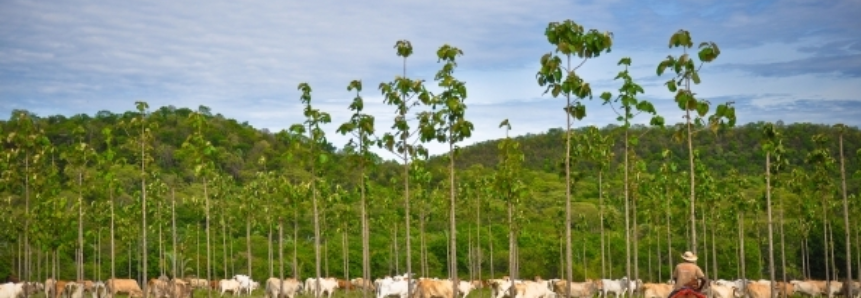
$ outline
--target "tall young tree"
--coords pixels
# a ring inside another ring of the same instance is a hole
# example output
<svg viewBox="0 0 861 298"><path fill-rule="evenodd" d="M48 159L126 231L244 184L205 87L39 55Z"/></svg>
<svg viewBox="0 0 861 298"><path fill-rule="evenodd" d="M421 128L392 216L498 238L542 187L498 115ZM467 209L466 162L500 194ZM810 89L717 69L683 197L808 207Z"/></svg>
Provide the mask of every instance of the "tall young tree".
<svg viewBox="0 0 861 298"><path fill-rule="evenodd" d="M152 160L152 156L147 154L151 149L152 130L154 127L155 123L149 123L148 119L148 113L149 107L148 103L138 100L135 104L139 116L129 121L133 129L137 130L138 134L134 145L139 151L140 175L141 215L141 234L142 280L148 280L147 275L148 271L147 228L148 227L146 214L147 198L146 178L148 174L147 170L147 166ZM147 290L147 286L144 282L142 289L146 294Z"/></svg>
<svg viewBox="0 0 861 298"><path fill-rule="evenodd" d="M597 165L598 171L598 180L599 212L600 223L599 224L601 243L601 277L607 277L606 259L606 251L605 220L604 181L604 175L608 168L614 156L612 148L613 142L610 136L601 132L601 130L594 126L589 126L586 131L588 143L587 149L593 162Z"/></svg>
<svg viewBox="0 0 861 298"><path fill-rule="evenodd" d="M66 174L70 182L70 188L75 189L78 196L76 202L78 217L77 221L78 231L77 245L75 258L76 262L76 280L84 280L84 236L83 229L84 213L83 209L85 204L83 200L84 192L84 179L86 179L87 164L95 153L93 149L83 140L86 135L86 130L81 126L77 126L72 132L75 143L69 151L61 152L60 158L68 162L69 166L66 167Z"/></svg>
<svg viewBox="0 0 861 298"><path fill-rule="evenodd" d="M438 62L443 62L442 68L436 73L435 78L443 92L433 97L433 105L442 107L433 114L434 121L437 125L437 129L430 128L422 130L422 139L426 141L434 139L448 144L449 195L450 203L449 210L450 238L449 243L451 256L449 266L449 275L454 285L458 285L459 280L457 267L456 232L456 197L455 158L457 149L456 144L470 137L474 128L473 124L465 118L467 91L465 83L454 77L454 71L457 66L456 57L464 55L461 49L445 44L437 50ZM458 297L458 287L453 286L453 296Z"/></svg>
<svg viewBox="0 0 861 298"><path fill-rule="evenodd" d="M395 132L385 134L377 144L395 155L403 162L405 227L406 259L407 272L412 274L410 222L410 189L409 176L410 162L416 155L427 155L426 150L421 146L414 146L415 138L419 135L417 131L431 129L425 116L417 128L411 128L409 121L410 113L413 107L423 104L429 104L431 99L430 93L426 90L421 79L410 80L406 75L406 62L408 57L412 55L414 49L408 40L398 40L394 47L397 53L403 60L403 76L397 76L393 81L380 83L379 88L384 98L384 103L395 107L397 115L392 126ZM408 295L412 295L412 283L408 283Z"/></svg>
<svg viewBox="0 0 861 298"><path fill-rule="evenodd" d="M639 138L629 136L629 130L633 118L637 115L644 112L653 116L649 123L653 125L663 126L664 119L656 113L654 106L648 101L638 99L636 95L644 93L643 88L634 82L628 71L631 64L631 58L625 57L620 60L616 65L624 65L624 70L619 72L615 79L622 79L623 83L619 90L619 94L615 97L609 92L602 93L601 97L605 104L609 104L617 116L617 121L622 122L621 130L623 131L624 154L623 171L623 197L625 201L626 233L626 256L627 261L626 268L626 276L630 277L634 276L631 271L631 251L630 228L628 224L629 218L629 197L630 193L629 170L630 170L629 161L630 143L637 144ZM619 105L618 109L615 104Z"/></svg>
<svg viewBox="0 0 861 298"><path fill-rule="evenodd" d="M494 187L496 192L499 196L506 204L509 236L509 275L511 279L515 279L519 278L516 253L517 249L517 234L519 228L516 222L515 215L519 201L526 189L525 184L521 177L523 176L522 167L525 158L520 148L520 143L510 138L508 134L511 129L510 121L507 119L500 123L499 127L506 129L506 137L498 144L498 158L497 171L494 178Z"/></svg>
<svg viewBox="0 0 861 298"><path fill-rule="evenodd" d="M763 128L763 141L762 148L766 155L765 170L766 191L765 195L766 199L766 203L768 230L769 274L771 283L776 283L775 273L773 230L774 226L773 222L771 196L772 198L772 172L775 172L781 166L783 147L780 134L772 123L766 123ZM777 163L772 163L772 155L777 159ZM776 297L776 291L771 291L771 297Z"/></svg>
<svg viewBox="0 0 861 298"><path fill-rule="evenodd" d="M675 93L675 100L678 105L685 113L686 124L677 133L677 139L683 134L687 137L687 145L689 154L690 202L690 237L689 241L692 253L697 253L697 242L695 204L696 199L693 137L696 132L696 127L706 126L705 120L709 112L711 103L706 100L697 98L691 88L691 83L700 84L699 71L704 63L712 62L719 56L720 50L715 42L704 42L700 44L698 54L699 66L687 51L692 48L694 44L688 31L682 29L672 35L669 41L669 48L682 47L683 53L677 58L670 55L658 65L657 72L658 77L668 69L674 71L675 76L665 83L669 91ZM709 128L715 131L723 125L733 126L736 120L734 108L731 101L717 106L715 112L707 118Z"/></svg>
<svg viewBox="0 0 861 298"><path fill-rule="evenodd" d="M23 235L24 252L23 263L23 274L18 273L27 280L31 280L30 259L30 220L31 216L30 207L32 184L31 178L35 175L36 165L45 157L39 153L40 149L47 146L49 141L45 134L44 130L38 126L36 117L28 112L21 110L14 110L8 123L14 124L13 129L6 136L6 142L11 150L6 151L10 153L9 157L10 163L9 167L18 169L17 171L11 172L9 176L16 176L14 173L19 173L16 178L8 177L11 180L16 180L22 182L24 202ZM10 165L12 164L18 164L18 166Z"/></svg>
<svg viewBox="0 0 861 298"><path fill-rule="evenodd" d="M845 241L845 255L846 277L846 282L852 282L851 253L851 237L850 239L851 228L849 224L849 211L847 195L846 175L843 145L843 140L847 130L847 127L843 124L838 124L833 127L837 130L838 138L838 143L840 164L841 186L841 194L843 206ZM849 292L844 294L847 297L853 297L852 291L852 287L846 287Z"/></svg>
<svg viewBox="0 0 861 298"><path fill-rule="evenodd" d="M576 120L582 120L586 115L586 107L581 101L586 98L591 98L591 87L575 71L589 59L597 57L603 52L609 52L612 45L612 34L608 32L600 32L594 29L586 30L580 25L571 20L566 20L562 22L550 22L545 31L545 35L549 43L554 46L554 52L543 55L540 61L541 67L536 76L539 85L546 88L544 94L550 92L553 97L565 96L566 102L564 109L566 116L565 150L566 218L565 223L566 253L564 266L566 270L565 278L568 283L566 294L570 296L570 284L572 279L571 216L571 137L572 117ZM572 66L572 58L579 58L583 60L577 65ZM563 65L562 55L566 60Z"/></svg>
<svg viewBox="0 0 861 298"><path fill-rule="evenodd" d="M362 89L362 82L359 80L352 80L346 90L351 91L355 90L356 96L348 108L354 112L349 121L343 124L339 127L338 132L344 135L349 134L353 136L348 144L355 147L355 157L354 162L358 169L359 176L360 210L360 214L362 246L362 277L364 281L371 281L370 268L370 251L369 234L366 197L366 182L367 176L365 171L372 162L372 154L369 149L372 142L371 138L375 132L374 124L375 120L374 117L363 112L364 107L364 103L360 93ZM363 298L367 298L369 289L366 285L362 285ZM409 252L408 254L408 264L409 262Z"/></svg>
<svg viewBox="0 0 861 298"><path fill-rule="evenodd" d="M210 203L208 189L208 179L212 175L214 168L214 158L217 153L216 147L204 137L204 130L207 124L206 114L208 114L208 107L200 106L197 111L190 113L188 117L189 124L195 131L188 136L182 145L182 150L188 151L189 164L193 166L195 175L200 179L203 185L203 197L204 203L206 238L207 280L213 280L211 260L212 260L211 249L211 228ZM212 297L212 291L207 291L207 297Z"/></svg>
<svg viewBox="0 0 861 298"><path fill-rule="evenodd" d="M291 127L291 131L298 134L308 133L307 139L309 155L308 165L311 178L309 187L311 195L314 220L314 228L316 284L316 288L315 296L319 296L321 292L320 282L321 274L321 254L320 239L321 235L320 226L320 213L318 207L316 182L318 178L318 163L322 164L326 163L328 156L322 152L318 152L318 145L326 143L325 133L320 126L331 122L331 116L327 113L313 108L311 104L311 94L312 90L309 84L305 83L300 83L297 88L302 92L300 99L304 107L304 115L306 118L304 124L295 124Z"/></svg>

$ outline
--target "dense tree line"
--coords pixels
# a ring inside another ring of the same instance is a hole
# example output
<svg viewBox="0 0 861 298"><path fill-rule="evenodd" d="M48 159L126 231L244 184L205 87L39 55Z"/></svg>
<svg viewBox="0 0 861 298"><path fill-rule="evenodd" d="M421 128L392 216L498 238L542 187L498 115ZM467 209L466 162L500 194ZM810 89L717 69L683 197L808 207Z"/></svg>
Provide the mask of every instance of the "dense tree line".
<svg viewBox="0 0 861 298"><path fill-rule="evenodd" d="M328 112L313 108L311 85L299 84L305 120L285 130L273 132L215 114L205 105L194 109L168 106L152 110L141 101L129 112L41 116L19 109L0 122L3 150L0 159L0 245L0 276L12 273L33 280L47 277L104 279L110 276L144 278L164 274L221 278L244 272L259 281L271 276L377 276L413 271L426 276L476 278L500 275L585 278L629 276L651 281L666 280L681 251L696 250L708 275L725 278L846 277L847 248L858 253L861 132L858 128L804 123L750 123L735 127L731 104L717 105L710 116L708 104L693 97L690 82L699 83L698 68L672 56L660 64L677 75L667 85L689 117L686 122L667 126L651 104L636 97L644 91L626 74L631 59L620 60L620 90L599 96L618 113L620 124L603 127L576 127L586 114L582 100L592 96L587 82L575 74L576 67L610 49L610 35L567 22L551 24L545 33L556 50L542 59L539 83L555 97L566 98L566 127L456 148L473 133L466 106L466 85L454 76L461 50L445 44L437 53L442 66L436 77L441 93L428 92L424 81L401 76L378 87L398 115L389 133L377 130L391 123L363 113L362 81L351 81L347 89L356 95L347 108L355 114L337 130L353 139L341 147L329 143L320 125L332 122ZM443 142L452 150L440 156L428 156L423 143ZM692 45L688 32L679 31L670 41L686 51ZM395 48L405 64L413 49L409 41L399 41ZM700 48L703 63L718 57L716 44ZM384 160L369 150L373 145L394 153L400 160ZM639 113L651 114L650 126L631 124ZM499 126L507 131L515 124L505 120Z"/></svg>

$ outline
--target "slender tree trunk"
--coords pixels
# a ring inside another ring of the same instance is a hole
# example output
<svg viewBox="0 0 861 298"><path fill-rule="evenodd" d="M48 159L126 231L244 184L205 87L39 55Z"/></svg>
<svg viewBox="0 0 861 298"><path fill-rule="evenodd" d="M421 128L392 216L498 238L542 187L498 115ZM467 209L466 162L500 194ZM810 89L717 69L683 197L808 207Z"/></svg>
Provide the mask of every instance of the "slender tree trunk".
<svg viewBox="0 0 861 298"><path fill-rule="evenodd" d="M271 277L274 276L274 265L273 244L273 236L272 227L270 223L269 227L268 238L268 254L267 254L269 266L269 275L267 275ZM280 275L278 276L282 279L284 278Z"/></svg>
<svg viewBox="0 0 861 298"><path fill-rule="evenodd" d="M449 264L451 271L452 286L453 292L453 297L459 297L458 290L459 281L457 263L457 254L456 245L457 241L456 232L456 193L455 174L454 145L453 141L449 143L449 161L450 173L449 177L450 189L450 219L449 217L451 236L450 242L451 250L451 260ZM452 140L452 133L449 131L449 140Z"/></svg>
<svg viewBox="0 0 861 298"><path fill-rule="evenodd" d="M637 213L637 198L635 195L631 195L632 212L631 215L633 220L633 224L631 232L632 233L633 249L633 280L639 280L639 253L638 255L639 247L639 229ZM635 294L633 288L629 289L630 296L633 296ZM636 178L639 179L639 173Z"/></svg>
<svg viewBox="0 0 861 298"><path fill-rule="evenodd" d="M82 173L79 169L78 174L78 237L78 247L79 245L78 254L78 269L77 280L84 280L84 264L83 253L84 249L83 230L83 212L82 183ZM28 253L25 257L25 259L30 256Z"/></svg>
<svg viewBox="0 0 861 298"><path fill-rule="evenodd" d="M702 253L704 260L705 269L704 273L710 272L709 261L708 263L709 258L708 241L708 235L706 225L705 223L706 215L705 209L701 214L700 221L701 219L702 235L702 244L703 249Z"/></svg>
<svg viewBox="0 0 861 298"><path fill-rule="evenodd" d="M745 236L744 229L744 214L743 212L739 214L739 227L738 234L739 232L740 252L741 276L742 279L746 279L746 262L745 253L744 234ZM744 282L741 286L745 287ZM743 291L746 289L740 289Z"/></svg>
<svg viewBox="0 0 861 298"><path fill-rule="evenodd" d="M293 254L292 263L293 275L297 280L301 280L298 273L298 238L298 207L294 204L294 212L293 233L294 231L293 240Z"/></svg>
<svg viewBox="0 0 861 298"><path fill-rule="evenodd" d="M185 272L181 272L177 265L177 261L178 257L177 247L176 210L176 206L175 193L174 188L171 188L171 195L172 203L171 210L172 240L173 262L172 261L173 274L175 278L178 277L183 276Z"/></svg>
<svg viewBox="0 0 861 298"><path fill-rule="evenodd" d="M197 225L196 230L196 264L195 273L197 277L201 277L200 264L200 227L198 226ZM210 280L208 275L206 280ZM207 258L207 263L208 261L208 256Z"/></svg>
<svg viewBox="0 0 861 298"><path fill-rule="evenodd" d="M278 257L279 269L279 278L282 282L284 279L284 271L283 242L283 219L279 217L278 230L278 238L279 236L278 243L279 241L278 249L278 253L279 259ZM299 278L294 276L297 280Z"/></svg>
<svg viewBox="0 0 861 298"><path fill-rule="evenodd" d="M832 277L829 258L830 256L829 252L828 233L827 212L826 207L827 203L823 196L822 208L823 206L823 250L825 257L824 261L825 261L826 288L829 289L830 287L830 282ZM832 297L830 291L826 291L828 292L827 297L830 298Z"/></svg>
<svg viewBox="0 0 861 298"><path fill-rule="evenodd" d="M834 245L833 225L830 222L828 225L829 234L828 237L829 241L830 257L832 273L832 279L836 281L840 280L835 258Z"/></svg>
<svg viewBox="0 0 861 298"><path fill-rule="evenodd" d="M28 150L25 157L25 190L25 207L24 228L24 236L23 234L24 245L29 248L29 219L30 215L29 208L30 195L29 186L29 176L30 170L29 164L30 154ZM22 274L22 277L26 278L26 280L31 280L29 275L30 271L26 270L25 274ZM26 253L24 257L24 263L29 265L29 253ZM27 296L26 291L24 291L25 297ZM19 273L22 271L19 269Z"/></svg>
<svg viewBox="0 0 861 298"><path fill-rule="evenodd" d="M155 223L158 227L158 267L160 276L164 276L164 256L165 250L163 245L162 220L161 210L162 208L160 200L157 204Z"/></svg>
<svg viewBox="0 0 861 298"><path fill-rule="evenodd" d="M664 276L663 269L664 265L663 260L661 257L661 233L659 230L655 229L655 236L658 240L658 251L657 249L658 257L658 282L664 280ZM656 223L659 220L655 220Z"/></svg>
<svg viewBox="0 0 861 298"><path fill-rule="evenodd" d="M250 213L249 216L246 216L246 238L247 260L247 272L248 276L252 276L253 272L252 271L252 261L253 261L252 257L251 244L251 222Z"/></svg>
<svg viewBox="0 0 861 298"><path fill-rule="evenodd" d="M510 192L509 193L507 199L509 231L509 275L512 280L517 278L516 266L515 247L515 229L514 216L513 218L514 210L513 199Z"/></svg>
<svg viewBox="0 0 861 298"><path fill-rule="evenodd" d="M347 235L346 230L342 230L342 251L343 267L344 279L348 281L350 280L349 275L349 257L348 252Z"/></svg>
<svg viewBox="0 0 861 298"><path fill-rule="evenodd" d="M142 278L143 282L142 289L144 293L147 293L147 287L146 283L147 279L147 267L148 269L147 257L148 253L147 248L147 232L146 209L147 200L145 166L146 157L145 152L145 137L143 123L142 121L141 134L141 184L142 206L141 212L142 216L142 223L141 227L142 239L141 247L142 261Z"/></svg>
<svg viewBox="0 0 861 298"><path fill-rule="evenodd" d="M365 283L370 283L370 276L369 233L369 226L367 220L368 217L367 212L367 208L364 169L364 164L362 164L360 170L362 174L360 181L361 181L360 191L361 199L361 216L362 238L362 276ZM367 298L369 294L369 290L367 286L363 284L363 292L362 297Z"/></svg>
<svg viewBox="0 0 861 298"><path fill-rule="evenodd" d="M208 196L207 185L207 181L206 177L203 177L203 183L205 206L206 228L206 238L207 270L207 280L210 281L212 280L211 251L211 243L210 239L211 231L210 227L211 223L210 216L210 204ZM209 290L207 293L207 297L211 298L213 290Z"/></svg>
<svg viewBox="0 0 861 298"><path fill-rule="evenodd" d="M491 232L491 226L488 226L489 241L490 261L490 271L492 278L496 278L494 267L494 262L493 251L494 253L493 244L494 240Z"/></svg>
<svg viewBox="0 0 861 298"><path fill-rule="evenodd" d="M222 259L223 265L223 277L221 278L227 279L228 271L228 252L227 239L226 221L224 217L224 211L220 215L221 219L222 235L222 242L223 242L222 246L223 260ZM232 250L232 244L231 247ZM232 256L232 251L231 254Z"/></svg>
<svg viewBox="0 0 861 298"><path fill-rule="evenodd" d="M421 272L421 276L426 277L428 276L426 261L426 252L425 247L426 249L425 230L425 213L424 208L420 208L420 255L421 263L420 261L421 266L420 270Z"/></svg>
<svg viewBox="0 0 861 298"><path fill-rule="evenodd" d="M410 197L409 176L410 154L410 150L404 150L404 189L405 233L406 237L405 241L406 251L406 270L408 274L407 281L407 292L408 296L411 296L413 291L413 286L411 281L412 267L411 251L410 210ZM406 133L402 133L402 141L404 145L408 144L408 138L409 134L407 130ZM404 57L403 68L403 77L406 78L406 57ZM405 103L408 100L405 95L401 98ZM406 117L405 112L401 114L401 117Z"/></svg>
<svg viewBox="0 0 861 298"><path fill-rule="evenodd" d="M697 242L695 209L695 200L696 196L695 191L695 172L694 155L692 139L692 128L690 111L686 110L687 143L689 152L689 165L690 173L689 171L690 183L690 226L691 224L690 233L691 238L690 240L692 252L696 255L698 253L697 246Z"/></svg>
<svg viewBox="0 0 861 298"><path fill-rule="evenodd" d="M852 282L851 253L851 244L850 233L851 227L849 223L849 213L847 195L845 163L843 148L843 134L842 130L838 137L839 143L840 166L843 209L845 233L845 250L846 282ZM846 295L846 297L853 297L851 287L846 287L850 290Z"/></svg>
<svg viewBox="0 0 861 298"><path fill-rule="evenodd" d="M571 296L571 285L573 272L572 267L572 247L571 226L572 222L571 207L571 167L570 163L571 155L571 116L568 110L571 106L571 98L570 94L566 94L566 106L564 110L566 114L566 118L565 165L566 205L565 233L566 241L565 260L564 264L566 271L565 277L567 282L566 285L566 298ZM571 71L571 58L568 54L567 61L567 69Z"/></svg>
<svg viewBox="0 0 861 298"><path fill-rule="evenodd" d="M781 255L782 281L785 285L788 281L787 276L785 241L784 220L784 213L783 198L780 196L778 196L779 206L780 206L779 215L779 223L781 242ZM782 291L782 298L787 298L787 291Z"/></svg>
<svg viewBox="0 0 861 298"><path fill-rule="evenodd" d="M713 279L717 279L718 275L718 266L717 259L716 240L715 233L716 227L712 226L711 230L712 242L711 240L712 250L712 266L713 274L711 278Z"/></svg>
<svg viewBox="0 0 861 298"><path fill-rule="evenodd" d="M623 182L625 222L625 236L626 254L625 252L626 261L625 270L627 279L631 279L633 277L631 269L632 269L632 264L631 257L632 259L631 244L631 231L630 216L631 212L630 203L629 174L629 160L628 137L628 131L625 129L624 144L625 153L624 158L624 173ZM628 291L626 286L626 293Z"/></svg>
<svg viewBox="0 0 861 298"><path fill-rule="evenodd" d="M808 275L807 274L807 270L806 253L807 255L806 248L806 238L802 238L801 254L802 260L802 275L804 279L809 279Z"/></svg>
<svg viewBox="0 0 861 298"><path fill-rule="evenodd" d="M481 223L480 219L481 215L481 195L478 195L476 201L476 223L477 227L476 230L476 235L477 241L476 239L475 253L477 269L477 274L478 280L482 280L482 264L481 235L480 230L481 232Z"/></svg>
<svg viewBox="0 0 861 298"><path fill-rule="evenodd" d="M775 275L774 256L773 233L773 221L771 199L771 175L770 152L766 152L766 165L765 169L766 173L766 207L768 215L767 219L768 227L768 246L769 268L769 275L771 283L775 284L776 280ZM770 291L770 297L776 297L776 291Z"/></svg>
<svg viewBox="0 0 861 298"><path fill-rule="evenodd" d="M666 208L665 217L666 221L667 243L667 256L668 274L671 274L674 269L672 262L673 262L672 245L671 220L671 211L670 207L671 197L669 189L669 182L668 180L664 186ZM670 179L668 176L664 179Z"/></svg>
<svg viewBox="0 0 861 298"><path fill-rule="evenodd" d="M653 281L654 279L653 280L652 256L652 247L651 242L653 241L650 236L649 241L650 242L648 245L649 249L648 258L648 281Z"/></svg>
<svg viewBox="0 0 861 298"><path fill-rule="evenodd" d="M604 208L603 185L603 170L600 170L598 176L599 200L600 231L601 245L601 277L607 277L606 273L605 254L605 241L604 218Z"/></svg>

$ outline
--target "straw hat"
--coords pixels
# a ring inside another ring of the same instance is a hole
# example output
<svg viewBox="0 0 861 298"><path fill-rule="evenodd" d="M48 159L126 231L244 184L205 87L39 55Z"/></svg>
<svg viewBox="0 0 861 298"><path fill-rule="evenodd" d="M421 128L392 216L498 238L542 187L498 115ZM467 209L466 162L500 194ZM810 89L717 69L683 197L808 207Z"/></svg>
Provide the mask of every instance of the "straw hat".
<svg viewBox="0 0 861 298"><path fill-rule="evenodd" d="M683 259L689 262L696 262L698 258L697 257L696 255L689 251L687 251L682 255L682 259Z"/></svg>

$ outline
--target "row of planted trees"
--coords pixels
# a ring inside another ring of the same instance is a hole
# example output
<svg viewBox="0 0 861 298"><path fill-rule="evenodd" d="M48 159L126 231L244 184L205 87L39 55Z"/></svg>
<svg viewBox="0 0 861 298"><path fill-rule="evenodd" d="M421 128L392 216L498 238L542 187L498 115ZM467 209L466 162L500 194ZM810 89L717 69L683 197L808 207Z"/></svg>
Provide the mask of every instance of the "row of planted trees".
<svg viewBox="0 0 861 298"><path fill-rule="evenodd" d="M653 130L632 127L636 116L646 112L652 125L663 129L664 123L652 104L639 98L644 91L629 74L631 58L620 59L618 94L604 92L598 97L617 114L621 129L609 136L592 127L575 134L572 128L587 116L584 101L593 97L590 85L576 73L583 64L612 48L612 34L584 28L570 20L549 25L544 33L555 50L542 57L537 80L552 96L565 98L565 153L559 168L565 191L564 202L544 208L561 212L537 217L548 221L531 222L536 192L528 182L542 179L522 170L523 154L518 142L508 137L500 143L497 169L470 169L465 176L456 174L458 144L472 135L473 125L466 117L467 86L453 75L462 50L445 44L436 53L442 67L434 76L437 92L431 92L422 79L407 78L406 63L414 50L406 39L395 43L396 54L403 59L403 74L379 85L384 101L397 111L389 133L377 133L374 116L364 113L361 80L352 81L346 88L356 96L348 107L354 113L337 131L353 137L340 153L330 150L322 126L332 122L331 115L312 106L312 87L305 82L298 85L305 121L276 136L287 146L257 159L262 166L252 178L239 181L217 162L222 155L208 134L209 110L203 106L186 117L187 137L173 156L182 165L173 173L159 167L155 155L160 122L152 121L147 102L136 102L136 113L98 135L83 123L58 142L49 139L43 129L49 124L23 112L16 113L3 129L6 134L2 169L8 227L3 237L18 245L16 270L27 279L58 275L63 256L73 251L76 279L101 278L101 269L86 274L85 261L93 259L100 269L102 241L109 242L110 276L118 276L115 266L121 252L129 253L127 274L137 271L141 280L148 279L152 250L157 252L158 273L176 275L196 274L209 280L235 273L235 238L244 230L244 272L262 280L267 275L253 270L262 262L271 276L297 276L310 273L302 265L313 250L313 276L329 276L330 242L341 248L342 274L349 279L351 267L361 267L361 276L367 279L380 275L380 256L389 257L387 273L413 272L417 262L422 276L441 274L460 278L459 268L467 269L471 278L481 278L482 271L497 277L494 252L508 252L505 273L516 279L521 271L568 278L627 276L652 280L666 280L679 251L690 250L703 256L705 270L720 277L767 277L773 281L799 275L797 267L787 263L786 234L801 238L801 277L819 275L811 271L814 252L823 254L826 279L837 276L834 229L843 230L844 276L851 278L851 234L850 201L846 188L842 139L846 126L837 126L840 152L836 160L828 149L828 136L812 136L819 147L804 162L815 171L810 174L785 161L780 133L772 124L763 125L764 192L755 187L762 183L732 172L721 178L697 162L696 135L702 132L723 133L737 121L732 103L716 105L697 97L691 88L700 82L699 70L721 54L716 43L701 43L694 58L691 35L683 29L670 37L670 47L682 48L680 56L669 56L658 64L657 75L670 71L674 76L665 84L685 116L685 123L670 127L688 150L688 166L671 163L668 149L658 172L648 171L645 160L634 151L641 136ZM368 180L385 166L370 150L375 145L396 155L401 168L388 185ZM586 177L596 177L597 214L573 197ZM437 141L448 145L445 170L430 167L424 143ZM336 159L351 167L348 175L334 178L325 172ZM413 261L413 225L418 221L419 261ZM547 245L541 254L520 251L523 243ZM792 196L805 207L786 211L783 199ZM360 265L350 258L356 237L361 241ZM289 167L267 169L267 158L286 160ZM810 243L813 227L821 228L822 246ZM458 254L466 230L467 263ZM255 242L266 248L266 260L258 261ZM836 202L842 203L842 224L834 218ZM574 164L588 164L591 172L571 171ZM429 239L428 231L445 231L440 239ZM219 239L223 266L216 269ZM834 181L838 158L841 188ZM390 244L371 243L382 235ZM507 131L512 128L506 119L499 126ZM784 212L793 212L792 221L784 221ZM775 234L780 236L780 249L775 248ZM507 248L492 244L507 239ZM781 256L781 265L775 264L775 251ZM284 249L292 249L292 257L285 258ZM402 192L402 200L395 200L395 192ZM592 232L601 231L596 242Z"/></svg>

